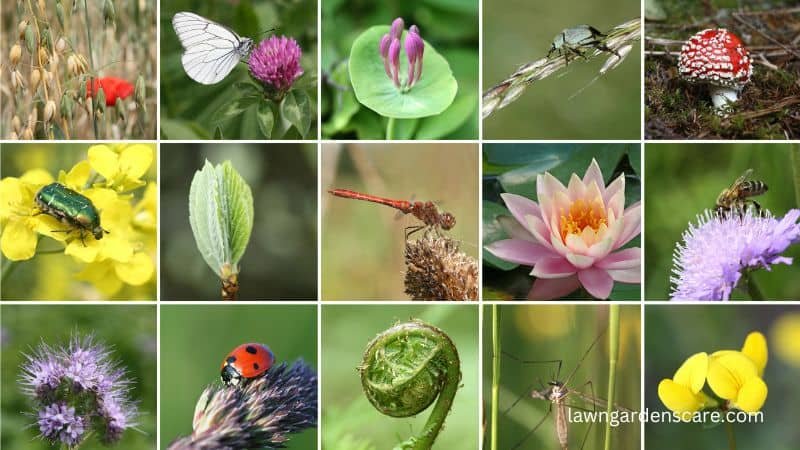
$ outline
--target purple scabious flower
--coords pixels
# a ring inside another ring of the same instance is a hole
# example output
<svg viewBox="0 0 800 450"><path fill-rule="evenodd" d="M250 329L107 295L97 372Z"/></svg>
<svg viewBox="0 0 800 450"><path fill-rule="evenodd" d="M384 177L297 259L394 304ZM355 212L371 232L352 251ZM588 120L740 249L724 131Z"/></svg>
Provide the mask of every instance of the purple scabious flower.
<svg viewBox="0 0 800 450"><path fill-rule="evenodd" d="M42 437L54 444L62 443L70 447L78 446L91 432L96 433L104 444L117 443L125 430L136 425L135 420L138 414L136 406L129 398L130 381L124 369L112 358L110 349L90 336L83 337L73 336L66 346L55 347L42 343L29 355L25 355L26 361L22 366L19 381L22 392L32 399L36 407L37 424Z"/></svg>
<svg viewBox="0 0 800 450"><path fill-rule="evenodd" d="M673 285L671 300L729 300L731 293L745 272L763 268L770 271L773 264L792 264L792 259L781 255L791 245L800 242L800 226L797 222L800 217L800 210L792 209L782 218L775 218L771 214L755 215L749 209L744 215L738 214L720 215L707 210L699 216L697 225L691 224L682 236L682 242L678 244L674 252L671 281Z"/></svg>
<svg viewBox="0 0 800 450"><path fill-rule="evenodd" d="M284 93L291 87L295 80L303 74L303 70L299 63L303 51L294 39L283 36L272 36L267 39L261 41L250 54L248 63L251 75L265 85L279 92Z"/></svg>

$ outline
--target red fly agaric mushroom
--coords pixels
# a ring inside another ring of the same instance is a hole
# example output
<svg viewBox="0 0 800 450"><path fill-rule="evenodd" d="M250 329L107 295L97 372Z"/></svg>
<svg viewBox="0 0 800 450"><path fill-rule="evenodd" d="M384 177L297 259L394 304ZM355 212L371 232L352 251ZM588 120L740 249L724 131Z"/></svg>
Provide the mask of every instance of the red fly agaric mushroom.
<svg viewBox="0 0 800 450"><path fill-rule="evenodd" d="M688 81L708 84L711 90L712 101L720 115L724 112L729 103L736 102L743 86L750 80L752 69L749 54L738 37L725 29L706 29L695 34L682 46L678 66L681 76Z"/></svg>

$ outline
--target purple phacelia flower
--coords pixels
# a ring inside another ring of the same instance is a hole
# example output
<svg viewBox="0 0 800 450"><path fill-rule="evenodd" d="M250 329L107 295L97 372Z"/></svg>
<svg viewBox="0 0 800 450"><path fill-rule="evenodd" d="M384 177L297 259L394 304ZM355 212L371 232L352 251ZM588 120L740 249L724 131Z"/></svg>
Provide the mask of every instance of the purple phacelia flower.
<svg viewBox="0 0 800 450"><path fill-rule="evenodd" d="M792 209L782 218L775 218L770 214L756 215L750 210L743 214L729 214L721 215L707 211L698 217L697 225L691 223L674 252L671 300L727 300L745 272L763 268L770 271L773 264L792 264L792 258L781 256L790 245L800 242L800 226L797 222L800 217L800 210Z"/></svg>
<svg viewBox="0 0 800 450"><path fill-rule="evenodd" d="M38 423L40 431L43 437L54 443L59 442L71 447L80 443L84 434L86 421L83 417L76 415L76 411L74 407L70 407L62 402L45 406L38 414Z"/></svg>
<svg viewBox="0 0 800 450"><path fill-rule="evenodd" d="M416 25L412 25L403 40L403 32L404 22L402 18L397 18L393 22L389 33L383 36L379 44L379 52L382 59L387 76L391 79L397 88L406 91L412 87L420 79L422 70L422 62L424 54L424 42L420 36L419 29ZM408 63L408 72L405 80L401 82L400 77L400 51L404 47Z"/></svg>
<svg viewBox="0 0 800 450"><path fill-rule="evenodd" d="M302 50L294 39L283 36L271 36L258 44L251 52L248 63L251 75L268 87L281 94L285 93L291 87L295 80L303 74L303 70L300 64Z"/></svg>
<svg viewBox="0 0 800 450"><path fill-rule="evenodd" d="M37 409L38 424L42 437L54 444L61 442L70 447L77 446L92 431L97 434L104 443L110 444L119 441L123 431L136 425L137 410L135 405L129 398L130 381L126 376L126 372L111 357L110 349L90 336L82 338L74 335L67 346L53 348L42 342L30 355L26 355L26 362L22 365L20 378L21 390L33 400Z"/></svg>

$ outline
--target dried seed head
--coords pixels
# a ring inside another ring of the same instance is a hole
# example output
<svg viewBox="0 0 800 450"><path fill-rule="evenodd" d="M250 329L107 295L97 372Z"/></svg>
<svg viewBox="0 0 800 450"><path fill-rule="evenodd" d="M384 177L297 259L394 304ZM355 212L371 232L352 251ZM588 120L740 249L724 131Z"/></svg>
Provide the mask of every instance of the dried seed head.
<svg viewBox="0 0 800 450"><path fill-rule="evenodd" d="M31 110L30 115L29 113L27 127L32 129L35 127L38 115L38 110L36 106L34 105Z"/></svg>
<svg viewBox="0 0 800 450"><path fill-rule="evenodd" d="M23 140L33 140L33 132L31 127L26 127L23 132L22 137Z"/></svg>
<svg viewBox="0 0 800 450"><path fill-rule="evenodd" d="M22 49L19 43L15 43L12 47L9 53L9 58L10 64L12 68L16 68L16 67L19 62L21 57Z"/></svg>
<svg viewBox="0 0 800 450"><path fill-rule="evenodd" d="M415 300L477 300L478 270L476 261L459 250L458 242L448 237L441 236L430 229L423 237L415 241L407 241L405 251L406 272L405 279L406 293Z"/></svg>
<svg viewBox="0 0 800 450"><path fill-rule="evenodd" d="M146 96L146 89L144 79L142 75L139 75L136 81L135 88L134 97L136 102L140 107L144 107Z"/></svg>
<svg viewBox="0 0 800 450"><path fill-rule="evenodd" d="M85 56L79 53L76 53L76 56L82 71L81 73L85 73L87 71L88 67L88 62Z"/></svg>
<svg viewBox="0 0 800 450"><path fill-rule="evenodd" d="M69 74L73 76L77 75L78 74L77 69L77 60L74 54L70 54L67 59L67 69Z"/></svg>
<svg viewBox="0 0 800 450"><path fill-rule="evenodd" d="M62 37L57 40L55 48L58 53L63 53L65 50L67 46L66 40Z"/></svg>
<svg viewBox="0 0 800 450"><path fill-rule="evenodd" d="M48 100L46 104L44 110L44 121L45 123L49 123L53 118L55 114L56 110L56 105L54 101L55 100Z"/></svg>
<svg viewBox="0 0 800 450"><path fill-rule="evenodd" d="M28 21L27 20L23 20L19 22L18 27L19 39L25 39L25 33L27 29L28 25Z"/></svg>
<svg viewBox="0 0 800 450"><path fill-rule="evenodd" d="M19 138L18 133L14 131L12 131L9 136L9 140L18 140Z"/></svg>
<svg viewBox="0 0 800 450"><path fill-rule="evenodd" d="M58 0L56 4L56 8L57 18L61 27L62 31L65 27L64 26L64 9L62 4L61 4L60 0ZM72 0L75 1L77 0Z"/></svg>
<svg viewBox="0 0 800 450"><path fill-rule="evenodd" d="M60 113L63 118L70 119L72 118L74 106L74 102L71 96L66 92L61 96L60 107Z"/></svg>
<svg viewBox="0 0 800 450"><path fill-rule="evenodd" d="M45 0L38 0L37 3L39 11L39 13L43 16L47 15L46 14L46 4Z"/></svg>
<svg viewBox="0 0 800 450"><path fill-rule="evenodd" d="M18 134L20 133L22 126L19 116L15 115L12 119L12 129Z"/></svg>
<svg viewBox="0 0 800 450"><path fill-rule="evenodd" d="M124 122L127 120L126 115L126 113L122 99L118 97L116 100L115 107L118 117Z"/></svg>
<svg viewBox="0 0 800 450"><path fill-rule="evenodd" d="M39 47L38 55L41 66L44 67L48 65L49 63L50 57L48 52L46 48L44 47Z"/></svg>
<svg viewBox="0 0 800 450"><path fill-rule="evenodd" d="M15 91L15 92L19 90L24 89L24 84L21 72L20 71L15 69L12 73L11 75L12 81L12 87Z"/></svg>
<svg viewBox="0 0 800 450"><path fill-rule="evenodd" d="M105 0L103 10L104 19L106 26L113 26L115 23L115 9L112 0Z"/></svg>
<svg viewBox="0 0 800 450"><path fill-rule="evenodd" d="M36 68L31 71L30 78L30 84L31 88L34 93L36 92L39 86L41 80L42 74L41 70L37 68Z"/></svg>
<svg viewBox="0 0 800 450"><path fill-rule="evenodd" d="M28 52L31 54L33 54L36 47L36 39L33 27L29 23L25 29L24 34L24 38Z"/></svg>

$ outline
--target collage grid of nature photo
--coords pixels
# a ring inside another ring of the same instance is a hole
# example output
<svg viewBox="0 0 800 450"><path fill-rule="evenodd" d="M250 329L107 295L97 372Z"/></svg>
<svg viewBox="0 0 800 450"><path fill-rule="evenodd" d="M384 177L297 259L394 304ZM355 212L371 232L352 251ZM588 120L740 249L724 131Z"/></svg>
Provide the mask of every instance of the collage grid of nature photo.
<svg viewBox="0 0 800 450"><path fill-rule="evenodd" d="M253 449L664 450L799 450L800 304L800 0L55 0L0 0L0 450L249 450Z"/></svg>

